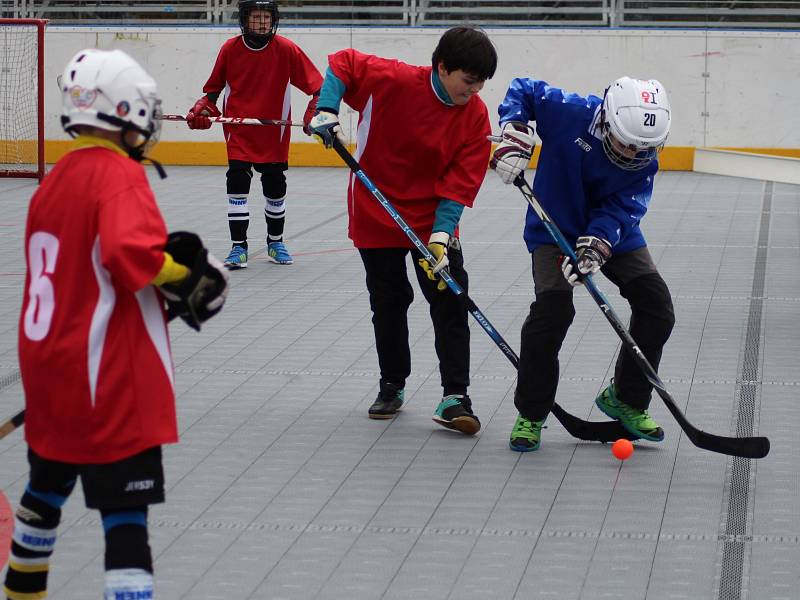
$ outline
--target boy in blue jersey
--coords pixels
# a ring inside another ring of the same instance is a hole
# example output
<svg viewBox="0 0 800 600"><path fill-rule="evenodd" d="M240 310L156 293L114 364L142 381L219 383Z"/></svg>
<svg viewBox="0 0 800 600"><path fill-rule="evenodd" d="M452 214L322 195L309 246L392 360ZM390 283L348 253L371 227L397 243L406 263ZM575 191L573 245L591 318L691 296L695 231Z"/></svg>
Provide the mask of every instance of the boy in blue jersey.
<svg viewBox="0 0 800 600"><path fill-rule="evenodd" d="M540 443L541 429L555 399L559 375L558 353L575 314L572 293L585 275L600 271L617 286L632 308L630 333L656 370L675 321L670 293L651 258L640 225L651 198L658 154L663 147L670 128L670 107L666 92L660 82L622 77L610 85L602 98L595 96L581 97L533 79L514 79L499 109L502 138L490 163L505 184L512 183L526 168L534 146L533 129L527 123L534 121L543 144L533 185L534 195L575 248L577 264L564 257L533 210L529 207L523 236L532 255L535 299L522 329L519 373L514 401L519 413L510 437L510 449L522 452L536 450ZM664 432L647 412L653 387L628 352L622 351L616 363L614 379L594 400L599 408L641 439L663 441Z"/></svg>

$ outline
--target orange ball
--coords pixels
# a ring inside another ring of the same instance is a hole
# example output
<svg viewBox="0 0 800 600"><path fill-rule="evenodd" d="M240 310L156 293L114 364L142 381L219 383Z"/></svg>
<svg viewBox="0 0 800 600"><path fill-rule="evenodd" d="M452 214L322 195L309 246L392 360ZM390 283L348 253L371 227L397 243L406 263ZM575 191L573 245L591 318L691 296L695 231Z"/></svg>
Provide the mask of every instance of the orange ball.
<svg viewBox="0 0 800 600"><path fill-rule="evenodd" d="M634 448L633 444L628 439L619 439L611 446L611 451L616 458L623 461L629 458L633 454Z"/></svg>

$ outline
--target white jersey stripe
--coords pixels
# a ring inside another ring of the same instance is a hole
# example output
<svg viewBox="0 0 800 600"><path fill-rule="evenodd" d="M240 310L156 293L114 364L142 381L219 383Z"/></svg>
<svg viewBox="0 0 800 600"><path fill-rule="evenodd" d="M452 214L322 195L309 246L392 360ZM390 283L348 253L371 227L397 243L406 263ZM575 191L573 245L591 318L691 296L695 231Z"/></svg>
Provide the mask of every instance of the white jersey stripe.
<svg viewBox="0 0 800 600"><path fill-rule="evenodd" d="M93 313L89 330L88 351L88 368L91 404L94 408L101 359L102 359L108 325L116 303L116 294L109 273L101 264L101 252L99 235L94 240L92 251L92 264L99 291L97 304Z"/></svg>
<svg viewBox="0 0 800 600"><path fill-rule="evenodd" d="M166 324L164 321L163 312L155 289L152 285L148 285L135 293L147 332L158 354L169 380L174 392L174 374Z"/></svg>
<svg viewBox="0 0 800 600"><path fill-rule="evenodd" d="M361 157L365 152L371 125L371 120L373 105L373 96L370 96L367 101L361 114L361 119L358 125L356 135L356 146L354 158L359 161Z"/></svg>
<svg viewBox="0 0 800 600"><path fill-rule="evenodd" d="M354 158L358 161L365 151L370 131L373 102L373 96L370 95L361 114L361 119L358 125L356 133L356 146L354 154ZM350 180L351 192L348 197L355 198L355 177L351 172ZM351 215L355 215L355 201L351 205Z"/></svg>
<svg viewBox="0 0 800 600"><path fill-rule="evenodd" d="M291 106L291 86L287 83L284 94L284 97L281 115L281 120L286 120L289 118ZM284 135L288 127L281 125L280 134L280 139L283 140Z"/></svg>

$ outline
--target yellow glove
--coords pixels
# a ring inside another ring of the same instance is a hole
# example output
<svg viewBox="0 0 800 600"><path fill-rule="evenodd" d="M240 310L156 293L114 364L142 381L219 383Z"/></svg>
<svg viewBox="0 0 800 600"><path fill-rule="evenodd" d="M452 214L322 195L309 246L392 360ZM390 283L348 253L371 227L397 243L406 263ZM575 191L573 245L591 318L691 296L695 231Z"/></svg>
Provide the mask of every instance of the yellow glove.
<svg viewBox="0 0 800 600"><path fill-rule="evenodd" d="M437 262L432 265L424 258L418 259L418 263L432 282L438 279L437 290L442 292L447 288L447 284L441 278L437 277L438 273L449 265L448 252L448 248L450 237L446 232L435 232L430 236L427 247Z"/></svg>

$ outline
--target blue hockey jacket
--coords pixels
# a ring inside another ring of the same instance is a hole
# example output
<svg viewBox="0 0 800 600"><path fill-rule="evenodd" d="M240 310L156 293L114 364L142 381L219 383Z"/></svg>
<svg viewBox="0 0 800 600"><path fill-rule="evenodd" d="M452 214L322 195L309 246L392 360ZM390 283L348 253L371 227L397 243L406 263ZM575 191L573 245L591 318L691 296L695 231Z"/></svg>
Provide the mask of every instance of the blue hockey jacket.
<svg viewBox="0 0 800 600"><path fill-rule="evenodd" d="M626 171L611 163L604 153L598 123L602 99L592 95L585 98L548 85L545 81L517 78L512 81L505 97L498 109L501 126L510 121L528 123L534 120L542 145L533 186L534 194L570 243L574 245L578 236L590 235L605 239L611 243L614 254L621 254L645 246L646 242L640 228L640 221L646 212L652 195L653 179L658 169L656 160L640 171ZM553 241L533 210L529 206L523 238L531 252L541 245L553 245Z"/></svg>

